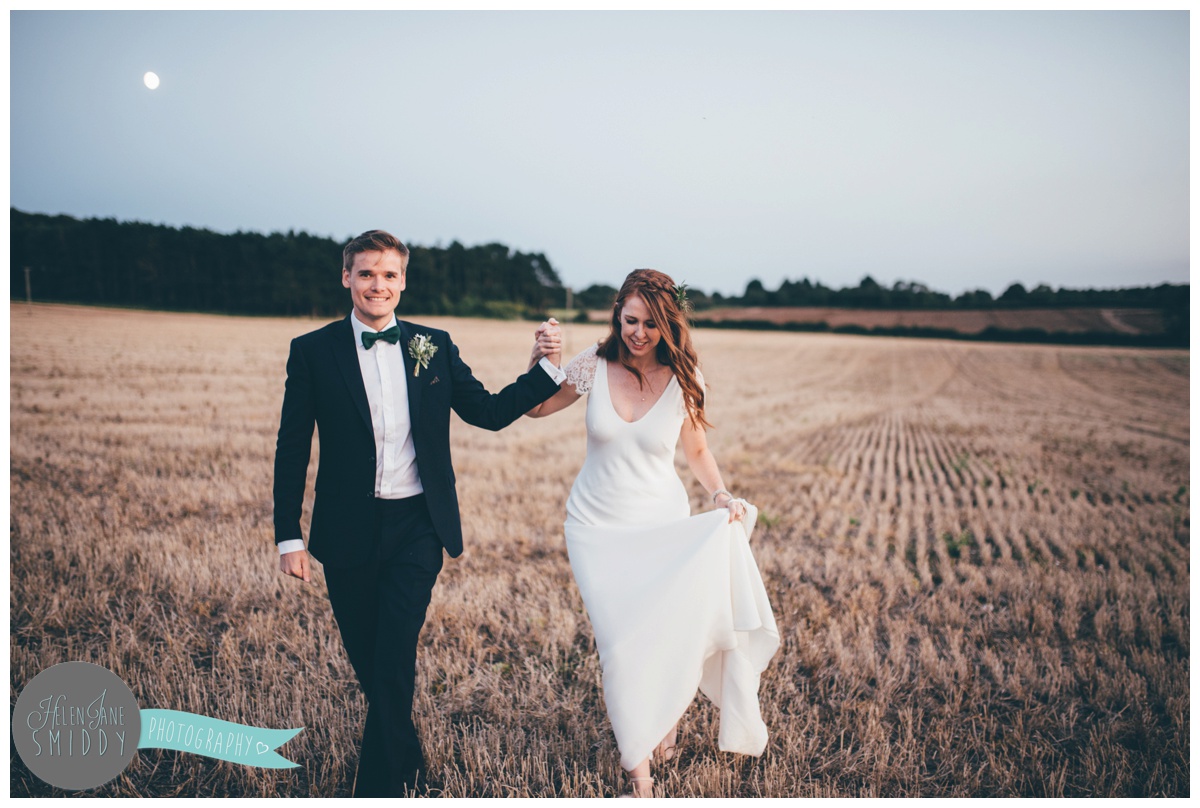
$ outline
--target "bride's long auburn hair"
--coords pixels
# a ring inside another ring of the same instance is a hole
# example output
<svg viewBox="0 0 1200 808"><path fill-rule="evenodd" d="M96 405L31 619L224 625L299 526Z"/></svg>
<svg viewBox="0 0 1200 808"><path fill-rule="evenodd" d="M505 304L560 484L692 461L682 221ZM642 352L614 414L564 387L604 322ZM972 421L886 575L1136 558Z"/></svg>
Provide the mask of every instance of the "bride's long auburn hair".
<svg viewBox="0 0 1200 808"><path fill-rule="evenodd" d="M597 353L608 362L618 362L637 377L640 387L646 382L643 374L631 364L629 351L621 336L621 315L626 299L635 294L645 303L660 335L656 351L657 360L671 369L681 387L689 416L694 428L712 427L704 416L705 392L697 377L698 358L692 344L688 322L678 303L675 282L664 273L651 269L636 269L628 275L617 293L610 321L610 333L598 344Z"/></svg>

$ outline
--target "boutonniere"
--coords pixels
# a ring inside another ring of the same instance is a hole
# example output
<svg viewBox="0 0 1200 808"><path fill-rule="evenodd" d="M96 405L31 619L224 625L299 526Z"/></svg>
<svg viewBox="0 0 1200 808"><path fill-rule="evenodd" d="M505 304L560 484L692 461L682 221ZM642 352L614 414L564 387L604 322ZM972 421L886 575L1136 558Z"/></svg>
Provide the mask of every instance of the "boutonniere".
<svg viewBox="0 0 1200 808"><path fill-rule="evenodd" d="M433 342L431 336L424 334L418 334L411 339L408 344L408 353L415 361L413 377L418 377L421 369L427 368L431 359L437 353L438 348Z"/></svg>

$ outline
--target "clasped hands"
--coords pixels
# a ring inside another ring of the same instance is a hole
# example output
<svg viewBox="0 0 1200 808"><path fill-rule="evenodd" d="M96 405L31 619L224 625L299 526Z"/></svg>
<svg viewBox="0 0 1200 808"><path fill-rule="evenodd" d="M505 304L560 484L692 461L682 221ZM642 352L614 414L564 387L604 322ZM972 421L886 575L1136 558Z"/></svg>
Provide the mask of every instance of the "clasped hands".
<svg viewBox="0 0 1200 808"><path fill-rule="evenodd" d="M556 319L552 317L540 324L535 331L535 342L532 351L530 363L531 367L544 357L557 367L562 367L562 332L561 327Z"/></svg>

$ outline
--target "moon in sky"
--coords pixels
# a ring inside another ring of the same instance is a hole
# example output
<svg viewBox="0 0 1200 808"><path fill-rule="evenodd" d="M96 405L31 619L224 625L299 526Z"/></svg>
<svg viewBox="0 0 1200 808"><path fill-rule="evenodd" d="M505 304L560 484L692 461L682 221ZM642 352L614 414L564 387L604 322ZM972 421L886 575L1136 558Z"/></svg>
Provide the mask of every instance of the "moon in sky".
<svg viewBox="0 0 1200 808"><path fill-rule="evenodd" d="M157 74L153 72L146 72L143 77L143 81L146 87L152 90L156 89L160 85L160 80Z"/></svg>

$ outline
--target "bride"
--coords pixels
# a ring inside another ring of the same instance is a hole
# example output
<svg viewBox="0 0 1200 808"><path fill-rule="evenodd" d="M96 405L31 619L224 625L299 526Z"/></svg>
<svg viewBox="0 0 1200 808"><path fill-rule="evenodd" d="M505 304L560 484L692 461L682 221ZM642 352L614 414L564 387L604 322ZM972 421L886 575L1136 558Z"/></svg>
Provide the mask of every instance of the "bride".
<svg viewBox="0 0 1200 808"><path fill-rule="evenodd" d="M570 361L560 392L527 414L536 417L551 415L587 395L587 457L567 499L566 542L572 570L592 624L601 663L604 701L634 796L652 796L651 760L669 761L675 754L678 722L699 689L721 710L718 743L720 750L761 756L768 736L758 706L759 677L780 643L777 628L748 540L758 515L755 508L727 491L716 462L707 445L704 383L690 338L683 293L665 273L642 268L629 274L618 292L608 336ZM692 517L687 491L673 466L677 443L681 442L689 467L717 509Z"/></svg>

